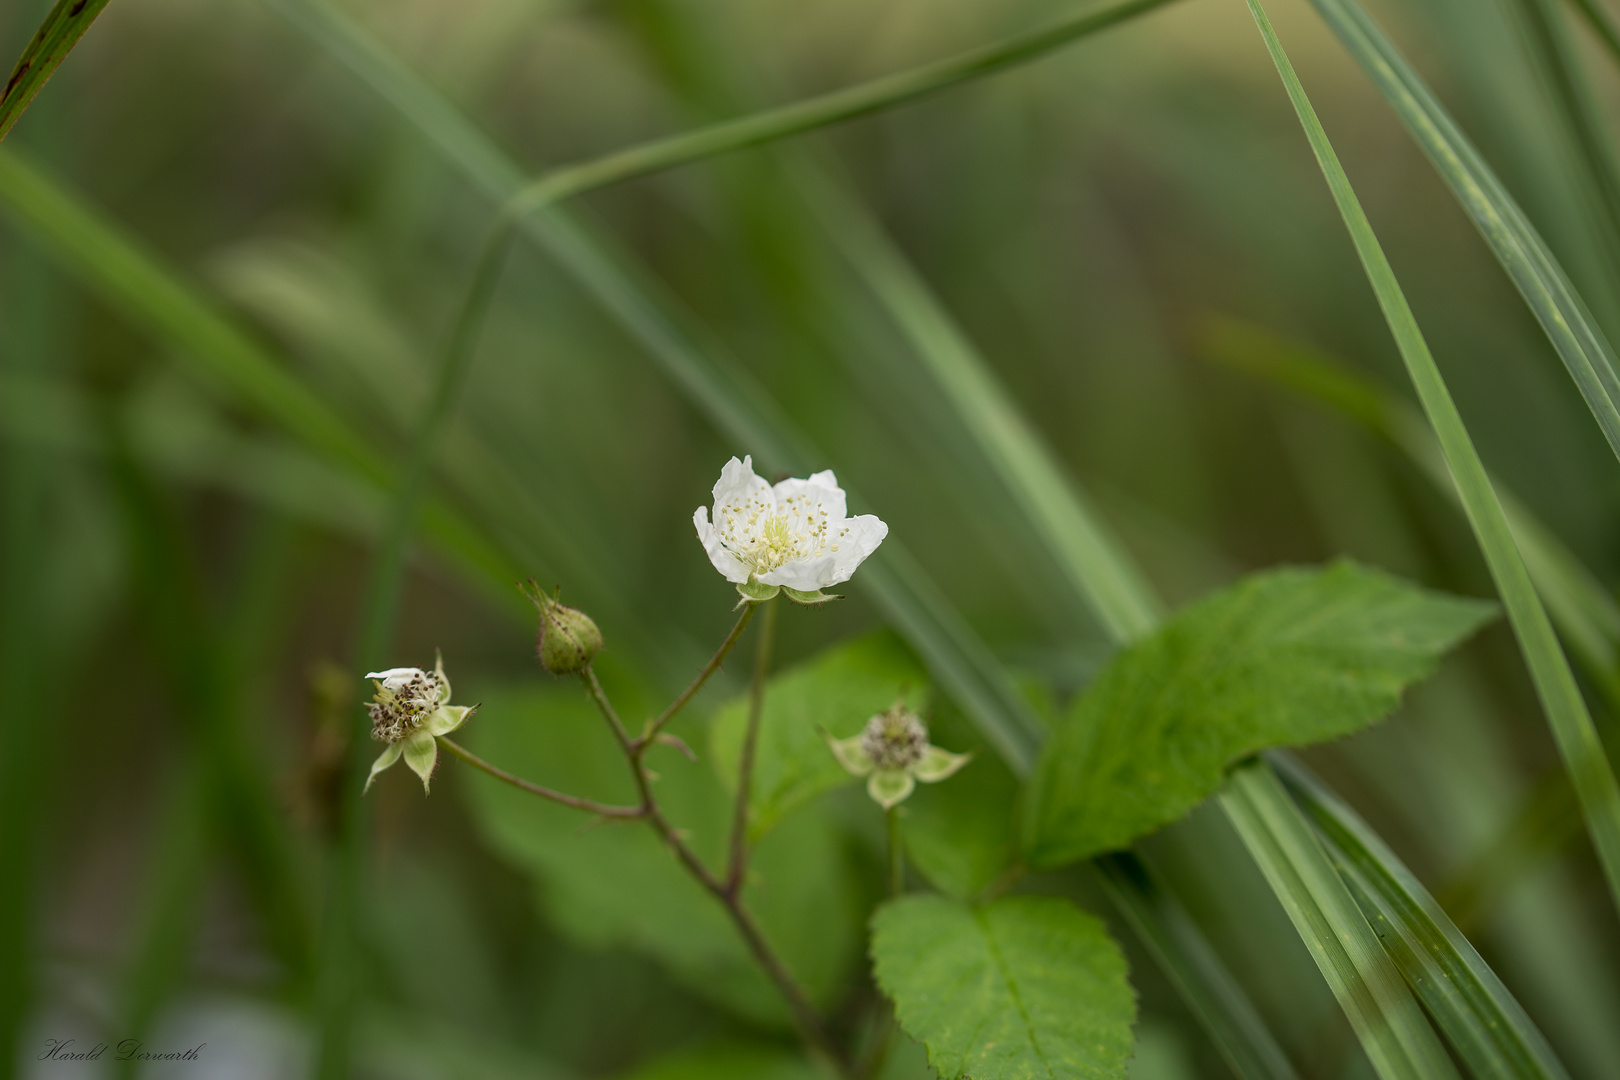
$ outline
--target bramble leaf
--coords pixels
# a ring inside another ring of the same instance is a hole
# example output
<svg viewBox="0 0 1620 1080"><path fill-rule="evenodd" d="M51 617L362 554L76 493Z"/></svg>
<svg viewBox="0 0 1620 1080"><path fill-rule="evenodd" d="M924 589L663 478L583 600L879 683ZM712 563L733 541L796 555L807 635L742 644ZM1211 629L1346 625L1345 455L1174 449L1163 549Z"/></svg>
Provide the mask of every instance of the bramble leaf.
<svg viewBox="0 0 1620 1080"><path fill-rule="evenodd" d="M881 631L838 644L767 681L751 800L750 834L758 839L794 809L824 791L853 781L824 742L822 730L837 738L858 734L869 717L888 708L901 696L916 710L924 709L929 693L928 676L903 643L891 633ZM728 788L735 789L737 765L747 720L748 698L745 694L723 706L715 716L710 734L710 749L714 764Z"/></svg>
<svg viewBox="0 0 1620 1080"><path fill-rule="evenodd" d="M1055 729L1032 774L1024 807L1024 848L1030 865L1047 868L1126 846L1142 835L1175 820L1219 787L1229 765L1268 747L1305 745L1349 734L1384 717L1396 707L1403 688L1435 670L1439 657L1494 615L1495 604L1431 592L1343 560L1323 569L1286 568L1253 575L1185 610L1156 632L1113 659Z"/></svg>
<svg viewBox="0 0 1620 1080"><path fill-rule="evenodd" d="M1017 895L980 907L932 895L915 894L886 904L873 918L872 952L877 982L894 1001L898 1020L905 1031L925 1044L930 1064L947 1080L968 1075L977 1080L1122 1080L1131 1051L1136 1005L1121 951L1099 920L1057 897Z"/></svg>

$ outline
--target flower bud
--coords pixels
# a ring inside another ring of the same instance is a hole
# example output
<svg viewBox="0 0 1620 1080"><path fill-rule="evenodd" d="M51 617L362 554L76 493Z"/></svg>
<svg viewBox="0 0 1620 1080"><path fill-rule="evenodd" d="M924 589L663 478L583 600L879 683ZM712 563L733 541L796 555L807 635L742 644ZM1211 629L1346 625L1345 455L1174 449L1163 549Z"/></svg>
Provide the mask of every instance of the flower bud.
<svg viewBox="0 0 1620 1080"><path fill-rule="evenodd" d="M531 581L519 587L536 605L540 618L540 626L537 641L537 655L543 667L554 675L576 674L584 669L603 646L602 635L593 620L583 612L562 604L555 598L546 594Z"/></svg>

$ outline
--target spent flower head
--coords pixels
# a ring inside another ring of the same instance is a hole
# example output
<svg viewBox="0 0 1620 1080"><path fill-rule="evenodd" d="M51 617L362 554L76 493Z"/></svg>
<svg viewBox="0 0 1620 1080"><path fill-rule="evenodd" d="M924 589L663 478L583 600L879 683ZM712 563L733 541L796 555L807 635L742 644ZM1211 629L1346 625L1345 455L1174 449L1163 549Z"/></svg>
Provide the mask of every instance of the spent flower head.
<svg viewBox="0 0 1620 1080"><path fill-rule="evenodd" d="M930 783L941 781L954 774L971 759L972 754L954 754L930 744L927 728L921 718L900 701L884 712L872 716L860 733L845 739L824 736L837 760L852 776L868 776L868 793L887 811L911 795L917 780Z"/></svg>
<svg viewBox="0 0 1620 1080"><path fill-rule="evenodd" d="M479 707L450 705L451 687L439 655L433 672L413 667L403 667L368 673L365 677L375 680L376 692L372 702L365 705L372 721L372 738L388 745L372 767L366 783L367 790L378 775L403 757L410 768L421 778L426 792L437 758L437 737L457 730Z"/></svg>
<svg viewBox="0 0 1620 1080"><path fill-rule="evenodd" d="M887 536L888 526L874 515L847 516L846 497L830 469L803 479L787 479L773 486L753 472L750 456L740 461L734 457L727 462L713 490L713 522L706 507L699 507L693 516L697 533L714 567L749 601L766 601L783 589L795 602L811 604L833 599L819 590L846 581Z"/></svg>

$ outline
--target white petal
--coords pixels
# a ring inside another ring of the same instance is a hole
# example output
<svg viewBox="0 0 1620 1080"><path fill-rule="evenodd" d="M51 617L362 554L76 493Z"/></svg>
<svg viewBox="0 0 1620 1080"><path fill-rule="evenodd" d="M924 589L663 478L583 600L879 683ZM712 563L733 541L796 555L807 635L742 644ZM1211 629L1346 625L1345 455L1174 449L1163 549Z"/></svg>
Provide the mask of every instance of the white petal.
<svg viewBox="0 0 1620 1080"><path fill-rule="evenodd" d="M437 742L434 736L423 730L418 730L402 742L404 756L407 766L421 778L426 793L436 763L437 755Z"/></svg>
<svg viewBox="0 0 1620 1080"><path fill-rule="evenodd" d="M767 584L784 586L807 592L814 591L843 579L835 577L838 564L836 555L828 554L818 558L786 564L769 573L759 576L760 581Z"/></svg>
<svg viewBox="0 0 1620 1080"><path fill-rule="evenodd" d="M389 668L383 671L367 673L365 678L381 680L386 688L393 690L399 690L407 685L415 678L419 677L426 678L427 673L420 668L412 667Z"/></svg>
<svg viewBox="0 0 1620 1080"><path fill-rule="evenodd" d="M916 779L929 783L938 782L952 776L971 760L972 754L955 754L934 746L929 745L911 770Z"/></svg>
<svg viewBox="0 0 1620 1080"><path fill-rule="evenodd" d="M823 737L841 766L852 775L858 777L865 776L872 771L874 764L862 746L862 734L843 739L835 739L823 732Z"/></svg>
<svg viewBox="0 0 1620 1080"><path fill-rule="evenodd" d="M378 775L398 761L403 751L402 743L390 743L376 760L373 765L367 779L364 790L368 791L372 783Z"/></svg>
<svg viewBox="0 0 1620 1080"><path fill-rule="evenodd" d="M708 519L707 508L699 507L695 512L693 520L700 540L713 565L727 580L738 584L745 583L749 576L749 569L724 547L716 530Z"/></svg>
<svg viewBox="0 0 1620 1080"><path fill-rule="evenodd" d="M838 487L830 470L816 474L807 480L787 479L774 486L773 491L779 508L788 505L788 499L792 497L794 509L801 509L801 503L812 511L826 511L826 518L830 524L841 523L847 515L846 496L842 489Z"/></svg>
<svg viewBox="0 0 1620 1080"><path fill-rule="evenodd" d="M860 564L876 550L888 534L888 525L874 515L862 515L847 520L844 527L848 531L838 538L837 564L823 585L839 584L849 579Z"/></svg>

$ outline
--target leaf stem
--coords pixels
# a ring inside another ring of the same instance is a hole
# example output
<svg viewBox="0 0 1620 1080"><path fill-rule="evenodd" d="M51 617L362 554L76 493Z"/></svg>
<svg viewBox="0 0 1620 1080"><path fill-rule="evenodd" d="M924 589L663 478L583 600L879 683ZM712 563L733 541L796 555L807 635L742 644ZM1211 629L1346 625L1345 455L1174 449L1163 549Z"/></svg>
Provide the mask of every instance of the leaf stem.
<svg viewBox="0 0 1620 1080"><path fill-rule="evenodd" d="M753 617L759 604L749 603L713 656L688 687L653 721L633 744L635 755L639 758L657 735L698 692L721 666L726 657L735 645Z"/></svg>
<svg viewBox="0 0 1620 1080"><path fill-rule="evenodd" d="M627 806L606 804L560 792L515 776L484 760L446 736L438 736L441 745L468 764L501 781L519 789L559 804L608 818L627 819L639 819L647 816L644 805Z"/></svg>
<svg viewBox="0 0 1620 1080"><path fill-rule="evenodd" d="M746 867L747 853L747 825L753 773L763 709L765 686L774 641L778 604L772 599L761 605L766 609L756 651L746 731L739 763L738 782L730 841L728 870L725 885L727 893L734 896L740 891Z"/></svg>

